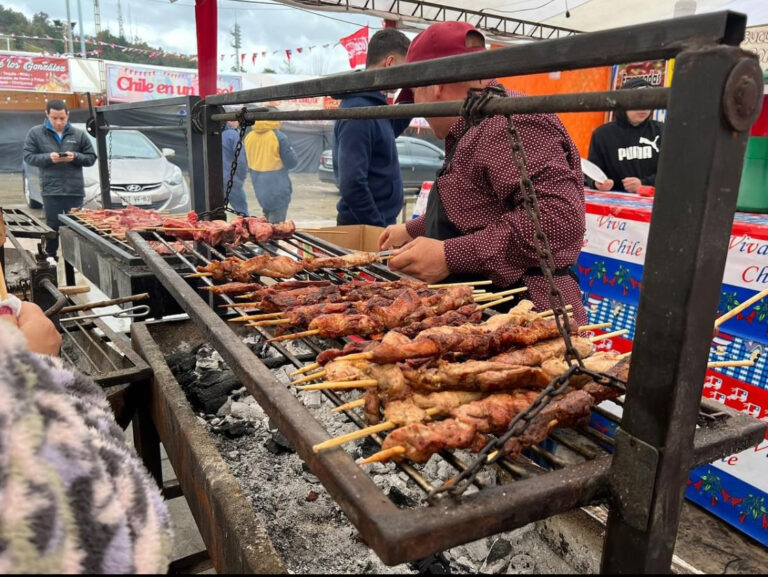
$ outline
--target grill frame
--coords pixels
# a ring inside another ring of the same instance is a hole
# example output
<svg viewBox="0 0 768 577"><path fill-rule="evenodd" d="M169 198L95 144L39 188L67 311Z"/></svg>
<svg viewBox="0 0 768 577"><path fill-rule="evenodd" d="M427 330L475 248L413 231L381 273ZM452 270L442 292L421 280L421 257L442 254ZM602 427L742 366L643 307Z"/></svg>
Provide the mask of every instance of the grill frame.
<svg viewBox="0 0 768 577"><path fill-rule="evenodd" d="M606 456L581 464L516 481L513 486L505 485L482 489L455 502L445 498L429 508L399 509L383 494L342 447L315 454L311 446L328 439L328 434L304 406L249 349L235 332L187 282L158 255L136 231L129 231L128 239L163 284L182 306L204 336L218 351L234 373L291 443L359 531L363 540L388 564L392 565L417 559L475 539L520 527L531 522L605 499L609 493L608 474L611 458ZM761 423L731 410L704 405L727 416L700 430L696 437L694 466L752 446L762 438L764 429Z"/></svg>

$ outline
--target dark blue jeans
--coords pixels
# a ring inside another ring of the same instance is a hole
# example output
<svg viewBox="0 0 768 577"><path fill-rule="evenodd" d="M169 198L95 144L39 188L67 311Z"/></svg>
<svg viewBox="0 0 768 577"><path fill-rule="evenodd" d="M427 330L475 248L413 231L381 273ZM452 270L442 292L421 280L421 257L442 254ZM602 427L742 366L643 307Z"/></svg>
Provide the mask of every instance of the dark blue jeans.
<svg viewBox="0 0 768 577"><path fill-rule="evenodd" d="M52 239L48 239L46 243L46 252L48 256L56 257L59 247L58 230L60 226L60 222L58 218L59 214L66 213L73 208L79 207L82 203L84 198L83 196L44 196L43 201L46 224L58 234Z"/></svg>

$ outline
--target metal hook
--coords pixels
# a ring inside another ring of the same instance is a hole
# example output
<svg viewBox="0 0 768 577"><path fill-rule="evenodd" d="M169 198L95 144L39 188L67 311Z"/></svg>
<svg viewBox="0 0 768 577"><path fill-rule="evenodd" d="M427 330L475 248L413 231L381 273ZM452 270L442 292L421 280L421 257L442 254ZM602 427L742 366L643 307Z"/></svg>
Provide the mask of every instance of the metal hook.
<svg viewBox="0 0 768 577"><path fill-rule="evenodd" d="M125 318L142 318L149 314L150 310L149 306L145 304L141 304L116 312L112 312L89 315L68 317L60 319L60 322L79 320L84 320L104 317Z"/></svg>

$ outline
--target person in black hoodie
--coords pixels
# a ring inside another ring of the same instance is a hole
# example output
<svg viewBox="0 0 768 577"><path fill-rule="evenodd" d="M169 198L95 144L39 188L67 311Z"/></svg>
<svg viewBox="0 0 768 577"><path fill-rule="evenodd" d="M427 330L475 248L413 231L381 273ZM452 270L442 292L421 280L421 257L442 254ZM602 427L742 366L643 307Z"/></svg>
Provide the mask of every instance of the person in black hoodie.
<svg viewBox="0 0 768 577"><path fill-rule="evenodd" d="M395 140L408 126L410 119L358 119L336 121L334 128L333 159L334 176L342 196L337 204L337 225L365 224L383 227L395 223L403 205L403 186ZM385 28L377 32L370 38L365 69L369 70L404 64L410 41L403 33L393 28ZM343 96L340 108L387 105L386 95L378 90Z"/></svg>
<svg viewBox="0 0 768 577"><path fill-rule="evenodd" d="M641 185L655 186L655 180L664 124L652 119L650 110L634 110L626 111L618 110L615 114L615 121L599 126L593 133L590 143L588 159L602 169L608 179L601 183L596 182L589 177L585 177L585 185L603 191L615 190L635 193ZM640 77L625 79L621 89L640 89L650 87L648 82Z"/></svg>

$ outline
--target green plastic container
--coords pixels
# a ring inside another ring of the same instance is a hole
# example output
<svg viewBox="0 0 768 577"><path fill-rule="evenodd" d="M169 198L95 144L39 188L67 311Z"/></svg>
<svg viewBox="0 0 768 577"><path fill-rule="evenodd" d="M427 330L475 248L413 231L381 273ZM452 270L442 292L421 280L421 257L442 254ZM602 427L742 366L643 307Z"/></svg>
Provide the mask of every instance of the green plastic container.
<svg viewBox="0 0 768 577"><path fill-rule="evenodd" d="M768 213L768 137L751 136L748 141L737 203L737 210L744 212Z"/></svg>
<svg viewBox="0 0 768 577"><path fill-rule="evenodd" d="M761 113L758 119L752 126L747 146L737 204L737 210L747 212L768 213L768 72L764 73L765 91Z"/></svg>

